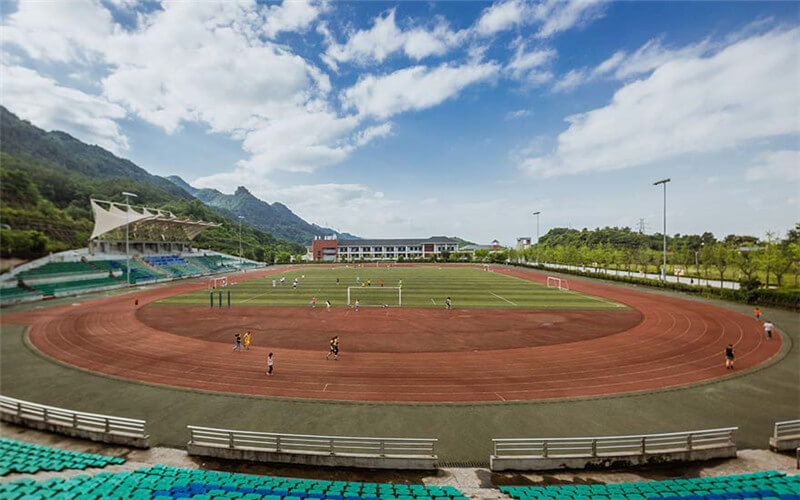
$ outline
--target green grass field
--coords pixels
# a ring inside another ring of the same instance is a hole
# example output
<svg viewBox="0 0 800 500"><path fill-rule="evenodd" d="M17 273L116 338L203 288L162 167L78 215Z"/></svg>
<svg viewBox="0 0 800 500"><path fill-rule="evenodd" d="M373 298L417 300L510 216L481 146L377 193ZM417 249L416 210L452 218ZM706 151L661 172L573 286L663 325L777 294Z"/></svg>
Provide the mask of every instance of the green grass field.
<svg viewBox="0 0 800 500"><path fill-rule="evenodd" d="M361 306L398 305L398 290L389 288L402 285L402 307L444 307L446 297L452 297L453 308L537 308L560 309L621 309L626 307L608 300L571 291L563 291L523 279L475 268L435 267L374 267L352 268L318 266L289 271L230 285L232 306L309 306L312 296L316 296L318 307L325 307L325 300L330 300L334 308L347 305L347 288L357 286L356 277L362 282L370 281L372 285L351 289L351 300L359 299ZM209 305L209 291L198 291L161 300L160 304ZM299 282L297 289L293 291L292 282L297 277ZM280 276L285 276L285 285L280 285ZM272 279L279 281L273 289ZM386 282L382 290L380 280Z"/></svg>

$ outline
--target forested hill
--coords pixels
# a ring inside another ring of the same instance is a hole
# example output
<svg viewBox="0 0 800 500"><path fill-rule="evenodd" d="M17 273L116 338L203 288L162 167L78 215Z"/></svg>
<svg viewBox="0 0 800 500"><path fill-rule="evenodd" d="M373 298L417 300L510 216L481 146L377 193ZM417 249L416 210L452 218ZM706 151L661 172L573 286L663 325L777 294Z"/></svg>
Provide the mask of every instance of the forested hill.
<svg viewBox="0 0 800 500"><path fill-rule="evenodd" d="M607 227L590 230L586 228L579 230L568 228L553 228L540 238L541 245L549 247L562 246L574 247L606 245L618 248L647 248L655 250L662 248L663 236L659 234L647 234L634 231L629 228ZM702 246L713 244L719 240L710 232L706 232L701 235L682 235L678 234L667 237L669 248L679 247L699 250ZM720 241L738 246L755 245L760 239L754 236L732 234L720 239Z"/></svg>
<svg viewBox="0 0 800 500"><path fill-rule="evenodd" d="M209 206L225 211L235 217L242 216L245 222L257 228L271 233L280 238L303 244L310 244L314 237L334 234L344 239L357 239L357 237L347 233L339 233L329 228L322 227L309 223L294 213L286 206L278 202L270 204L256 197L245 188L241 186L231 195L223 193L215 189L196 189L178 176L169 176L169 180Z"/></svg>
<svg viewBox="0 0 800 500"><path fill-rule="evenodd" d="M19 118L0 105L0 223L0 251L4 257L34 258L50 252L86 246L93 225L89 202L90 197L123 202L121 191L131 191L138 195L136 203L170 210L177 215L222 223L222 227L204 232L196 240L198 246L230 253L238 253L239 225L230 216L206 206L186 191L164 178L152 175L128 160L120 158L98 146L88 145L63 132L46 132ZM242 234L246 257L264 260L281 253L301 254L306 251L301 245L279 239L267 232L245 225Z"/></svg>

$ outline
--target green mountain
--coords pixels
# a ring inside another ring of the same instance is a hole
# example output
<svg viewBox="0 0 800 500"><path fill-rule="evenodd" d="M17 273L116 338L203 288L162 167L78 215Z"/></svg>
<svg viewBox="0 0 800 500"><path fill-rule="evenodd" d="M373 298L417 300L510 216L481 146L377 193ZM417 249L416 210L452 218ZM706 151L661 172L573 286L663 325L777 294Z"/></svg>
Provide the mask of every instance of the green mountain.
<svg viewBox="0 0 800 500"><path fill-rule="evenodd" d="M34 258L50 252L86 246L93 225L89 202L90 197L123 202L122 190L137 193L136 203L170 210L177 215L221 223L222 227L205 231L195 240L197 246L237 254L239 245L239 221L229 212L206 206L183 188L164 178L152 175L128 160L123 159L98 146L86 144L63 132L46 132L19 118L0 105L0 253L4 257ZM269 233L245 224L242 228L242 239L246 257L268 261L280 254L283 261L291 254L305 253L302 245L280 239Z"/></svg>
<svg viewBox="0 0 800 500"><path fill-rule="evenodd" d="M294 213L286 206L278 202L268 203L257 198L244 187L240 186L232 195L225 194L215 189L198 189L193 187L178 176L169 176L169 180L210 207L224 211L224 213L232 215L234 219L243 216L243 221L257 228L271 233L280 238L302 244L309 245L315 236L319 236L335 234L340 238L349 239L359 239L348 233L340 233L333 230L309 223Z"/></svg>

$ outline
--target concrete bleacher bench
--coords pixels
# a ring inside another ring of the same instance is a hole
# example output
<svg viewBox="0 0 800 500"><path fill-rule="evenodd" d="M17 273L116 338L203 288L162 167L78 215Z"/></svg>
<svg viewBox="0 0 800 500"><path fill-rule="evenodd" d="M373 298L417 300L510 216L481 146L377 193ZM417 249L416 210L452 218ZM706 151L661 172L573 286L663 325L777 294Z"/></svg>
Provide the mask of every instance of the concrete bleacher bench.
<svg viewBox="0 0 800 500"><path fill-rule="evenodd" d="M150 436L145 433L145 421L99 414L80 412L34 403L5 396L0 396L0 420L32 428L105 443L125 445L140 448L149 448Z"/></svg>
<svg viewBox="0 0 800 500"><path fill-rule="evenodd" d="M605 437L493 439L494 451L490 458L490 467L492 471L525 470L581 469L588 467L608 467L627 466L676 461L693 461L736 457L736 446L731 436L737 427L670 433Z"/></svg>
<svg viewBox="0 0 800 500"><path fill-rule="evenodd" d="M784 451L800 449L800 419L780 422L776 422L774 426L773 436L769 440L770 449L774 451Z"/></svg>
<svg viewBox="0 0 800 500"><path fill-rule="evenodd" d="M187 426L190 436L187 448L188 454L202 456L263 462L338 467L355 467L380 469L433 470L437 468L438 459L434 449L437 439L411 438L375 438L287 434L243 431L193 426Z"/></svg>

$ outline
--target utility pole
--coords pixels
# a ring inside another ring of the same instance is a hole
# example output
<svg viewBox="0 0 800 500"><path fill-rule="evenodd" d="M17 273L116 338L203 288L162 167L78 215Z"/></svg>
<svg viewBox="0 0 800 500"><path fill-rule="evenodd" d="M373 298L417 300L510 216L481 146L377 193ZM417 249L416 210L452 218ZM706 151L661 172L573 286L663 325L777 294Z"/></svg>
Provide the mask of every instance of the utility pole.
<svg viewBox="0 0 800 500"><path fill-rule="evenodd" d="M126 213L126 278L127 286L129 287L131 283L130 280L130 266L129 243L129 237L130 215L131 208L130 201L130 197L138 197L136 194L128 192L121 192L124 197L125 195L127 208Z"/></svg>
<svg viewBox="0 0 800 500"><path fill-rule="evenodd" d="M540 215L541 213L542 212L538 211L533 213L534 216L536 216L537 222L536 243L536 264L539 265L539 250L540 252L539 243L539 239Z"/></svg>
<svg viewBox="0 0 800 500"><path fill-rule="evenodd" d="M239 217L238 215L239 223L239 249L240 263L243 262L242 245L242 219L245 217L240 215Z"/></svg>
<svg viewBox="0 0 800 500"><path fill-rule="evenodd" d="M666 268L667 264L666 249L667 242L666 223L666 189L667 183L672 180L668 178L653 183L654 186L663 185L663 259L662 270L661 275L662 281L666 281Z"/></svg>

